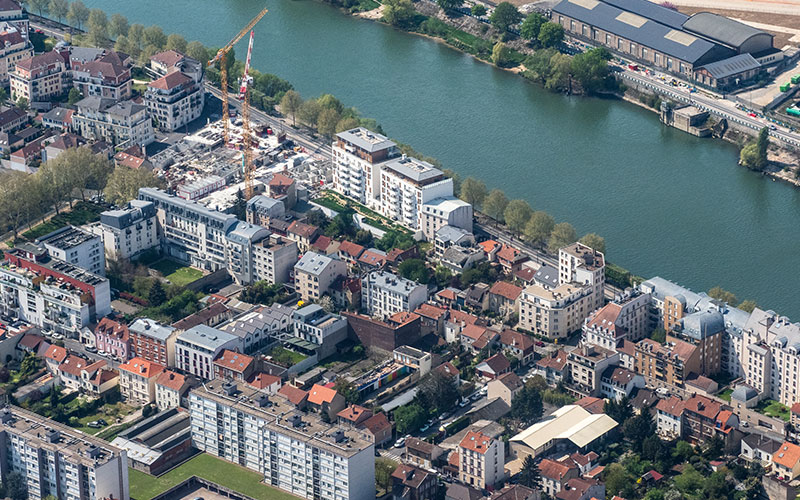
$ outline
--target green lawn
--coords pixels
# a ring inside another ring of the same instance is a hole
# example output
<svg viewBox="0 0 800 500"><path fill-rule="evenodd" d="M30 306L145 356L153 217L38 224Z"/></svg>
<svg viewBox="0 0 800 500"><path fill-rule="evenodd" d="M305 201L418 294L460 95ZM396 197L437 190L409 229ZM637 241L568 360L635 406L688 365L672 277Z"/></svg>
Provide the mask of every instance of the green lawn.
<svg viewBox="0 0 800 500"><path fill-rule="evenodd" d="M180 286L184 286L195 281L203 276L202 271L182 264L172 260L167 259L163 259L150 265L149 267L158 271L167 279L172 283Z"/></svg>
<svg viewBox="0 0 800 500"><path fill-rule="evenodd" d="M197 476L232 489L259 500L297 500L297 497L261 483L262 475L250 470L203 453L198 455L176 468L159 477L154 477L139 471L129 469L129 475L130 495L133 500L147 500L167 490L192 476Z"/></svg>
<svg viewBox="0 0 800 500"><path fill-rule="evenodd" d="M108 426L99 428L94 428L88 427L88 423L99 419L103 419L112 426L117 418L122 418L134 412L135 408L120 402L103 405L94 413L78 419L79 424L76 428L88 434L95 435L108 428Z"/></svg>
<svg viewBox="0 0 800 500"><path fill-rule="evenodd" d="M757 411L771 417L781 418L783 420L787 422L790 420L790 412L789 408L774 400L769 399L765 400L762 400L756 408Z"/></svg>
<svg viewBox="0 0 800 500"><path fill-rule="evenodd" d="M63 212L47 221L22 234L25 239L32 241L51 232L68 225L80 225L99 220L100 213L106 209L99 205L87 202L76 202L70 212Z"/></svg>
<svg viewBox="0 0 800 500"><path fill-rule="evenodd" d="M269 355L272 356L273 360L281 364L286 364L290 366L299 363L308 357L307 356L280 346L277 346L270 351Z"/></svg>
<svg viewBox="0 0 800 500"><path fill-rule="evenodd" d="M733 388L729 388L719 394L718 397L728 402L732 401L731 400L731 395L733 391Z"/></svg>

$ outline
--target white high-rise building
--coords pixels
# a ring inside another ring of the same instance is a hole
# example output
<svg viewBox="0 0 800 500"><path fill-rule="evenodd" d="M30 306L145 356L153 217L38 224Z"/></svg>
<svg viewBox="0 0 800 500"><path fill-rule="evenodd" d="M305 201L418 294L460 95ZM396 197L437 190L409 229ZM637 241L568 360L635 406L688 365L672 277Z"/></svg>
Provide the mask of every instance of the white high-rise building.
<svg viewBox="0 0 800 500"><path fill-rule="evenodd" d="M334 171L333 179L335 191L374 208L380 195L381 169L381 164L396 155L396 144L383 135L372 132L365 128L361 127L338 133L332 146Z"/></svg>
<svg viewBox="0 0 800 500"><path fill-rule="evenodd" d="M43 246L51 256L100 276L105 276L105 254L101 237L74 226L66 226L37 239L36 243Z"/></svg>
<svg viewBox="0 0 800 500"><path fill-rule="evenodd" d="M392 159L382 164L381 171L379 210L381 214L390 219L398 221L405 226L415 230L421 227L421 214L423 205L434 199L453 195L453 180L445 176L442 171L423 161L403 155L402 157Z"/></svg>
<svg viewBox="0 0 800 500"><path fill-rule="evenodd" d="M107 211L102 213L100 222L90 226L90 230L101 237L104 244L106 256L111 259L129 259L143 251L158 246L156 212L153 203L137 200L131 200L129 207L123 209Z"/></svg>
<svg viewBox="0 0 800 500"><path fill-rule="evenodd" d="M384 271L373 271L362 278L362 307L371 317L386 318L396 313L413 311L427 300L427 286L415 282Z"/></svg>
<svg viewBox="0 0 800 500"><path fill-rule="evenodd" d="M571 283L592 287L593 304L589 307L593 310L602 307L604 302L605 267L604 254L581 243L577 242L559 249L559 280L560 284Z"/></svg>
<svg viewBox="0 0 800 500"><path fill-rule="evenodd" d="M374 446L361 430L324 423L317 413L303 413L281 396L270 396L245 384L230 383L217 379L192 390L189 395L193 445L198 449L255 471L262 475L266 483L303 498L318 500L369 500L374 498Z"/></svg>

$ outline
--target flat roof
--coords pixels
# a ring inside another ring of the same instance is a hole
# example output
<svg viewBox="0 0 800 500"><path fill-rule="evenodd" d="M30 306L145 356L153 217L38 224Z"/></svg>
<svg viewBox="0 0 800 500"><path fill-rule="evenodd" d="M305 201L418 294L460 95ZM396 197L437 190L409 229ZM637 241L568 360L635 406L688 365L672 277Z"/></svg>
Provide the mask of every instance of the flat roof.
<svg viewBox="0 0 800 500"><path fill-rule="evenodd" d="M162 342L166 341L171 336L175 330L173 327L161 324L149 318L137 318L129 327L129 331L156 339Z"/></svg>
<svg viewBox="0 0 800 500"><path fill-rule="evenodd" d="M100 237L96 235L83 230L74 226L67 226L50 233L37 239L36 242L51 246L61 250L66 250L77 247L91 240L100 239Z"/></svg>
<svg viewBox="0 0 800 500"><path fill-rule="evenodd" d="M360 127L339 133L337 137L342 140L358 147L370 153L390 148L397 145L385 136L371 131L363 127Z"/></svg>
<svg viewBox="0 0 800 500"><path fill-rule="evenodd" d="M182 341L208 348L211 350L215 350L229 342L234 341L239 339L239 337L225 331L202 324L191 328L179 334L178 339Z"/></svg>
<svg viewBox="0 0 800 500"><path fill-rule="evenodd" d="M386 162L383 166L384 169L393 171L401 175L418 183L423 183L428 180L443 176L443 172L429 163L415 158L403 155L402 157L392 159Z"/></svg>

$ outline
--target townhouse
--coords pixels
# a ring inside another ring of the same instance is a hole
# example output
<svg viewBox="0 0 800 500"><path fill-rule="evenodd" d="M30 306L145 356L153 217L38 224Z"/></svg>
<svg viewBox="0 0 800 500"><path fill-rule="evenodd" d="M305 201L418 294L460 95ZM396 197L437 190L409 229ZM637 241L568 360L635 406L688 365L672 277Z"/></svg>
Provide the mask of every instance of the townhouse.
<svg viewBox="0 0 800 500"><path fill-rule="evenodd" d="M142 358L136 357L119 366L119 381L120 393L125 400L138 405L145 405L155 401L156 392L155 387L156 381L160 374L166 370L164 366L154 362L148 361Z"/></svg>
<svg viewBox="0 0 800 500"><path fill-rule="evenodd" d="M141 358L147 361L154 362L166 367L175 367L175 342L178 332L175 328L161 324L149 318L138 318L128 327L130 340L131 352L132 356Z"/></svg>

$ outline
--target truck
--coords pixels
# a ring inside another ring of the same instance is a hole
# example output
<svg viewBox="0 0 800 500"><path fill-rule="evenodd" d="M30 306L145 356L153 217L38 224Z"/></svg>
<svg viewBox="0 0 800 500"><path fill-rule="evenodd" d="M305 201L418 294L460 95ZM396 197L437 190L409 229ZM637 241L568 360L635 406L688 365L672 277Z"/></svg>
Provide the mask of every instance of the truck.
<svg viewBox="0 0 800 500"><path fill-rule="evenodd" d="M800 117L800 108L794 107L789 107L785 110L788 115L789 115L797 117Z"/></svg>
<svg viewBox="0 0 800 500"><path fill-rule="evenodd" d="M786 92L790 89L791 85L791 83L785 83L779 87L780 92Z"/></svg>
<svg viewBox="0 0 800 500"><path fill-rule="evenodd" d="M796 84L800 83L800 74L799 74L791 77L791 82L792 84Z"/></svg>

